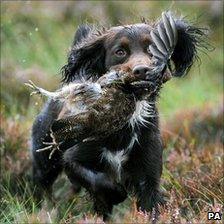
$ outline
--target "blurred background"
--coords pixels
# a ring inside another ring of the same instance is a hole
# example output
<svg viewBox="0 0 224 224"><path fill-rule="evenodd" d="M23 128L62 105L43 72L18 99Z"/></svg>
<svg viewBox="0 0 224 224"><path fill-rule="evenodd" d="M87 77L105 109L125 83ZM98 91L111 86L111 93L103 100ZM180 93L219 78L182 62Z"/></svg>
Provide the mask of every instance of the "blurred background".
<svg viewBox="0 0 224 224"><path fill-rule="evenodd" d="M2 184L1 188L0 223L31 222L71 222L78 221L82 223L86 220L93 220L97 223L97 217L90 214L91 204L84 190L76 196L72 194L69 183L63 180L67 178L62 175L55 185L55 197L58 201L56 207L47 206L42 208L33 201L32 188L29 184L30 174L30 160L29 155L30 133L33 120L43 105L44 100L37 96L29 97L29 90L22 84L30 79L40 86L54 91L58 86L61 78L60 69L66 62L69 49L77 26L82 23L97 23L108 26L134 23L139 22L142 16L151 21L157 20L163 10L171 10L179 16L183 16L196 25L210 28L209 41L214 48L211 52L199 52L200 61L194 65L187 77L170 80L162 90L158 105L160 109L161 125L165 147L164 154L164 169L162 187L168 198L168 207L162 211L161 221L171 221L174 219L183 222L190 220L194 222L201 221L206 221L206 209L220 210L223 199L222 189L223 179L222 165L223 159L223 16L223 1L54 1L1 1L1 112L0 116L1 126L1 176ZM129 198L126 202L114 209L113 222L147 222L145 215L136 211L133 198Z"/></svg>

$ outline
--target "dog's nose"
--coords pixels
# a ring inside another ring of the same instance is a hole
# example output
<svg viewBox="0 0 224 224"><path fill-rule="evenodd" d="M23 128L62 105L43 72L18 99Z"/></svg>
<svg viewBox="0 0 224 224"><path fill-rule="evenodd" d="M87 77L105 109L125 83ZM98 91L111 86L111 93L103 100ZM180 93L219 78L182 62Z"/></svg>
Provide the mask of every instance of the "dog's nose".
<svg viewBox="0 0 224 224"><path fill-rule="evenodd" d="M138 65L134 67L132 71L134 75L138 76L139 77L144 79L149 74L150 70L150 68L148 66L144 65Z"/></svg>

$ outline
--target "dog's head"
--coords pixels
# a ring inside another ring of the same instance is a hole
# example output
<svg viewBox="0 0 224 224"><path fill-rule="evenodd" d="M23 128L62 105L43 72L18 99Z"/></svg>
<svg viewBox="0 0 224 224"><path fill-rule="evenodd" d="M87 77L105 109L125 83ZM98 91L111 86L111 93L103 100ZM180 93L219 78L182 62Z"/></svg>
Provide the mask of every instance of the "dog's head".
<svg viewBox="0 0 224 224"><path fill-rule="evenodd" d="M87 79L90 78L97 79L109 70L114 69L122 70L126 72L130 72L134 75L144 77L149 74L152 66L154 53L150 47L154 44L155 40L152 36L152 30L158 27L164 27L163 20L151 25L146 23L144 23L113 27L109 29L97 29L93 26L85 25L80 26L77 31L75 36L73 45L68 58L68 63L63 68L63 81L67 83L77 79L83 78ZM197 58L198 49L201 45L205 36L205 33L203 29L195 27L186 22L185 20L177 18L173 20L175 24L177 39L168 60L172 62L173 66L171 70L172 76L182 76L188 72L193 63L195 58ZM159 72L166 73L167 71L167 65Z"/></svg>

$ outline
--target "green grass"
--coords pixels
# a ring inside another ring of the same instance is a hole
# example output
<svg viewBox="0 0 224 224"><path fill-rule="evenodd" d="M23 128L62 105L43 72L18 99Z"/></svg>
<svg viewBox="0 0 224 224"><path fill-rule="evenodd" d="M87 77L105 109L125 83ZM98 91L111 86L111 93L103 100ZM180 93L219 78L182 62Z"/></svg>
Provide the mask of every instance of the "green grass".
<svg viewBox="0 0 224 224"><path fill-rule="evenodd" d="M34 68L48 75L48 80L55 79L60 80L60 69L65 64L68 50L72 41L74 31L78 24L72 19L66 23L59 18L50 17L48 14L38 14L36 11L34 14L4 13L7 8L6 2L2 8L1 37L2 47L1 52L2 58L1 65L2 75L14 78L18 70L23 71ZM223 87L222 82L222 67L223 55L221 42L215 42L215 39L211 39L211 43L216 49L212 52L208 52L208 57L201 52L202 63L200 67L194 66L190 73L186 78L174 79L166 84L162 92L160 102L161 112L166 116L172 115L174 111L184 107L189 108L201 106L205 103L213 102L217 104L217 98L221 97ZM5 93L9 100L12 94ZM153 1L154 7L158 5ZM216 36L213 32L212 38ZM219 32L218 27L215 32ZM6 84L3 81L2 85Z"/></svg>
<svg viewBox="0 0 224 224"><path fill-rule="evenodd" d="M223 85L222 68L223 52L220 46L217 46L216 50L208 53L208 56L201 54L201 63L200 67L195 65L187 76L182 78L175 78L168 82L164 87L161 92L160 106L162 114L169 117L176 111L181 108L189 109L203 106L205 104L217 104L221 100L222 96ZM211 64L211 58L216 60L212 60Z"/></svg>
<svg viewBox="0 0 224 224"><path fill-rule="evenodd" d="M3 41L2 57L6 59L7 57L7 63L11 63L23 69L29 68L33 66L37 66L45 70L51 75L58 73L60 69L65 62L67 52L73 37L73 33L75 25L70 24L62 29L61 28L63 25L54 20L46 22L46 18L34 18L21 15L18 17L13 17L13 15L4 15L2 18L2 43ZM67 33L72 35L65 35Z"/></svg>

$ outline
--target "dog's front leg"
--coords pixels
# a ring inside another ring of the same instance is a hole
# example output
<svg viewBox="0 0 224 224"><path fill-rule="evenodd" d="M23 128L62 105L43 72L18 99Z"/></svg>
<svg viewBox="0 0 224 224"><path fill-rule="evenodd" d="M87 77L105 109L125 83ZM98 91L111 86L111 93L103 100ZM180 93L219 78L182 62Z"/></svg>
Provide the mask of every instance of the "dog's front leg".
<svg viewBox="0 0 224 224"><path fill-rule="evenodd" d="M158 180L154 180L154 178L150 177L146 177L144 180L139 183L139 188L137 192L137 206L139 209L140 210L144 212L152 212L151 218L152 217L153 219L157 219L159 214L158 206L161 205L163 205L165 201L164 200L159 190L159 185Z"/></svg>
<svg viewBox="0 0 224 224"><path fill-rule="evenodd" d="M130 178L131 182L134 187L137 198L137 206L139 210L148 212L151 211L155 211L158 215L158 205L163 203L162 197L160 196L159 187L160 179L162 171L162 153L163 151L161 139L159 132L157 123L156 118L148 118L149 124L148 122L147 127L143 126L140 127L138 142L135 143L131 152L130 158L127 165L127 172L131 172Z"/></svg>
<svg viewBox="0 0 224 224"><path fill-rule="evenodd" d="M94 201L94 208L97 213L105 218L111 213L113 205L117 204L123 201L127 197L127 193L121 185L110 180L103 168L105 164L102 164L101 155L102 152L99 148L99 146L95 146L93 142L86 142L84 143L77 144L69 149L64 153L64 163L65 171L69 179L72 183L78 181L80 185L87 189L93 197Z"/></svg>

